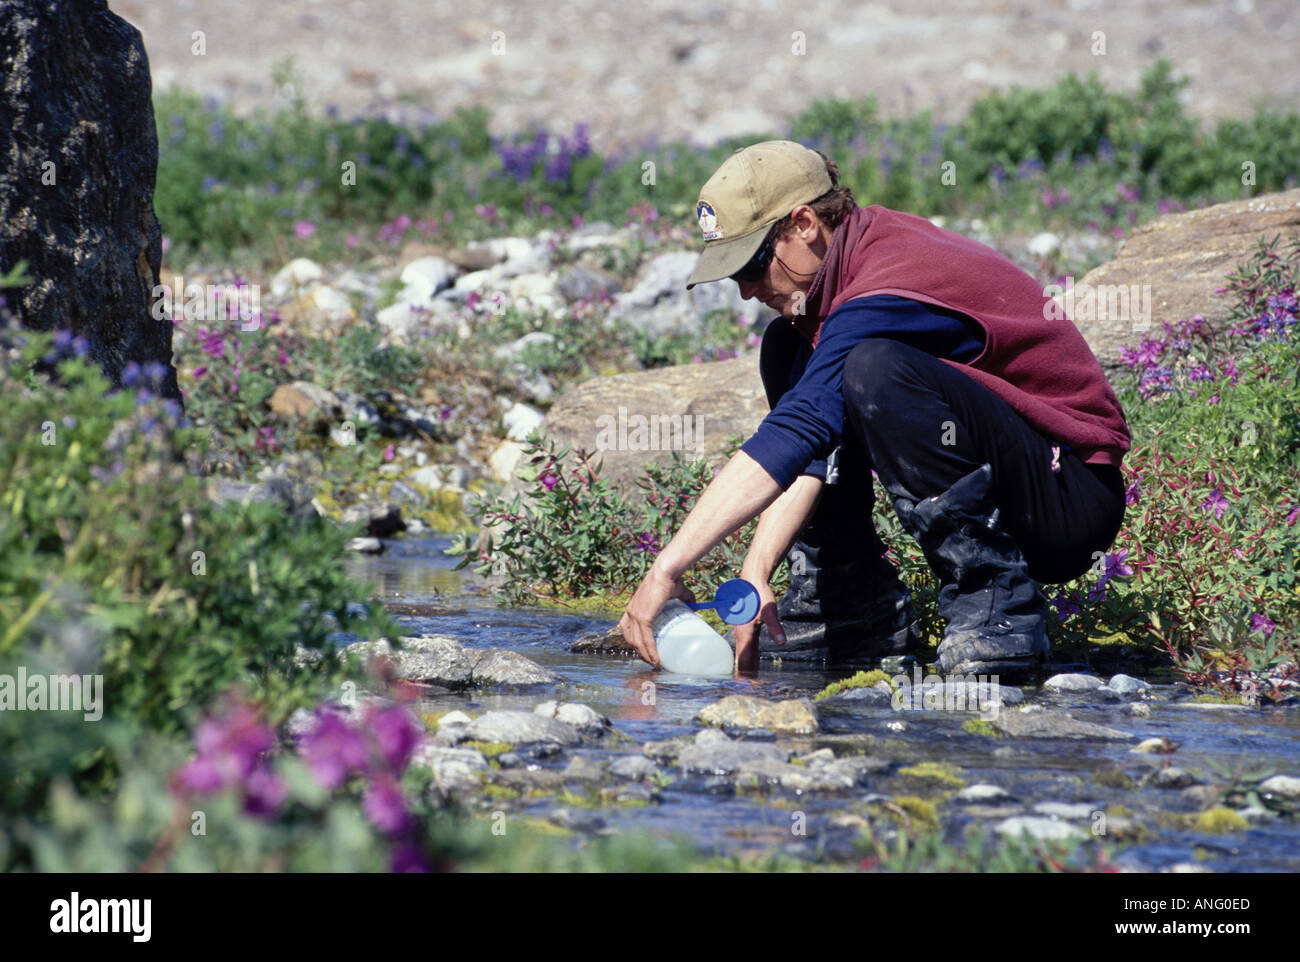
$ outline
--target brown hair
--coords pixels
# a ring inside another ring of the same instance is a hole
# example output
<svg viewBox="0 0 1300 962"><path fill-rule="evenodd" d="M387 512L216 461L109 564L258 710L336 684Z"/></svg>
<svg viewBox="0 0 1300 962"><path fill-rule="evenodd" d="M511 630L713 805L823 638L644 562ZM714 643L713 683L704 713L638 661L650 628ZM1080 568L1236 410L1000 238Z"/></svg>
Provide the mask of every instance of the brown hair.
<svg viewBox="0 0 1300 962"><path fill-rule="evenodd" d="M839 186L839 169L837 164L831 160L821 151L815 151L824 160L832 185L831 189L808 203L818 217L833 232L843 220L856 206L850 187ZM774 225L775 236L785 236L796 230L792 217L788 215Z"/></svg>

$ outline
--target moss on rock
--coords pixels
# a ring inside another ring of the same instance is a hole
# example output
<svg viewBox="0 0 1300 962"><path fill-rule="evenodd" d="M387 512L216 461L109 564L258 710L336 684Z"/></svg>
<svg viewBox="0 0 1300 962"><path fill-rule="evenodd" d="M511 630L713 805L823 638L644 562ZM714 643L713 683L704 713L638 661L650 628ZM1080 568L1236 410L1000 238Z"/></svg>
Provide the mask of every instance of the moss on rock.
<svg viewBox="0 0 1300 962"><path fill-rule="evenodd" d="M889 676L884 672L878 669L867 671L861 671L848 678L832 683L814 696L816 702L848 690L873 686L882 681L889 683Z"/></svg>

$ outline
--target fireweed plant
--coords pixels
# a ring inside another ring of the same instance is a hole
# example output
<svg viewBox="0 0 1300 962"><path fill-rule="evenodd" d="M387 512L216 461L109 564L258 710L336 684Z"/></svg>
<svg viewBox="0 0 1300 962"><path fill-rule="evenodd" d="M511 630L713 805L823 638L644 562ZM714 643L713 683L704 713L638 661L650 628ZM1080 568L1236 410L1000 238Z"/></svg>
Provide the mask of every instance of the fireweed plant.
<svg viewBox="0 0 1300 962"><path fill-rule="evenodd" d="M479 498L471 504L470 513L485 533L477 539L462 535L448 552L461 558L457 568L472 566L479 575L500 578L504 600L514 605L546 601L580 605L609 603L636 586L716 472L702 460L686 460L677 451L668 465L651 465L637 483L638 493L626 497L599 477L599 456L533 436L526 442L525 465L517 475L527 488L511 499ZM754 522L709 554L688 573L686 585L703 597L738 570L748 538ZM733 451L741 439L732 438Z"/></svg>
<svg viewBox="0 0 1300 962"><path fill-rule="evenodd" d="M1262 241L1253 257L1230 277L1222 291L1235 299L1229 322L1215 330L1200 316L1164 326L1164 337L1148 338L1122 352L1129 379L1116 386L1134 433L1134 447L1125 461L1128 515L1111 553L1098 560L1087 586L1063 590L1053 600L1064 627L1159 645L1189 681L1249 700L1285 697L1284 680L1296 677L1300 585L1296 580L1297 514L1300 510L1300 404L1297 400L1300 348L1297 338L1300 238L1283 248L1276 238Z"/></svg>
<svg viewBox="0 0 1300 962"><path fill-rule="evenodd" d="M1162 655L1192 683L1263 700L1286 696L1286 680L1296 674L1296 627L1300 617L1296 523L1300 510L1300 407L1297 403L1297 276L1300 272L1300 240L1281 250L1277 239L1264 243L1221 289L1235 297L1231 320L1216 330L1199 317L1164 326L1164 333L1123 349L1125 367L1116 386L1135 440L1124 466L1128 510L1124 526L1108 552L1099 552L1091 571L1075 581L1049 590L1050 630L1055 644L1086 659L1102 642ZM622 497L600 479L592 458L539 440L529 447L525 493L509 502L483 500L471 511L486 533L476 544L464 537L453 551L482 574L504 576L504 597L511 603L622 594L633 589L714 474L702 461L689 462L676 455L670 466L649 466L636 496ZM936 608L936 583L917 545L902 532L882 488L878 488L873 518L893 561L910 587L924 632L936 643L944 628ZM738 571L753 526L746 526L691 571L692 586L707 589Z"/></svg>

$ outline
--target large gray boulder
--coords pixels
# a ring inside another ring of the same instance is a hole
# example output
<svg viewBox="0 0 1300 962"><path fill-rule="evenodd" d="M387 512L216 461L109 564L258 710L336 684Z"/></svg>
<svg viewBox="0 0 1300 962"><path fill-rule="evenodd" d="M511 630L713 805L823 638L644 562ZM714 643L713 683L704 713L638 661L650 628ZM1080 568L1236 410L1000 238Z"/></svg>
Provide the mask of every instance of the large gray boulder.
<svg viewBox="0 0 1300 962"><path fill-rule="evenodd" d="M728 361L684 365L594 378L564 391L547 413L545 434L552 440L599 455L594 461L602 465L600 477L631 496L640 493L634 482L650 463L669 464L676 450L687 460L703 458L716 467L725 463L728 436L739 435L743 442L754 432L768 412L755 350Z"/></svg>
<svg viewBox="0 0 1300 962"><path fill-rule="evenodd" d="M128 362L162 364L167 368L158 389L165 396L180 399L175 370L171 367L172 322L152 317L153 289L159 282L161 231L152 206L158 155L148 59L138 30L110 11L104 0L0 0L0 251L0 273L24 260L33 284L6 292L10 307L24 326L40 330L67 329L88 339L90 356L116 384Z"/></svg>

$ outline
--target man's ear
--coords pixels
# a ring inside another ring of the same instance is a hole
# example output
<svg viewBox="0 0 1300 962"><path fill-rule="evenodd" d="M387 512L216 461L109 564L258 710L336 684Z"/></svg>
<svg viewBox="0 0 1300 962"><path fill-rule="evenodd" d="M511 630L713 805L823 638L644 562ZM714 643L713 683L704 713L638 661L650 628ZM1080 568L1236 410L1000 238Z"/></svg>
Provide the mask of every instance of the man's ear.
<svg viewBox="0 0 1300 962"><path fill-rule="evenodd" d="M791 213L800 239L809 244L820 235L821 222L815 211L808 205L804 204L798 207Z"/></svg>

